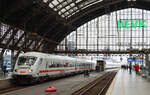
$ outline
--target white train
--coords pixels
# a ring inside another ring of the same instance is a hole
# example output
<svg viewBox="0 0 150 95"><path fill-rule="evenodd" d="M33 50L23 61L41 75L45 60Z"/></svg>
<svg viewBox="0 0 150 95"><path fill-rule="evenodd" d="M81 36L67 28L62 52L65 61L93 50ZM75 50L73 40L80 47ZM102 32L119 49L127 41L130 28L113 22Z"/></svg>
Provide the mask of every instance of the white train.
<svg viewBox="0 0 150 95"><path fill-rule="evenodd" d="M65 56L61 56L49 54L42 53L36 52L29 52L27 53L22 54L24 55L19 56L17 60L13 71L13 75L12 75L14 79L20 83L33 83L38 81L42 81L53 77L58 77L73 74L80 73L86 70L95 70L96 66L96 61L89 60L76 58L73 58Z"/></svg>

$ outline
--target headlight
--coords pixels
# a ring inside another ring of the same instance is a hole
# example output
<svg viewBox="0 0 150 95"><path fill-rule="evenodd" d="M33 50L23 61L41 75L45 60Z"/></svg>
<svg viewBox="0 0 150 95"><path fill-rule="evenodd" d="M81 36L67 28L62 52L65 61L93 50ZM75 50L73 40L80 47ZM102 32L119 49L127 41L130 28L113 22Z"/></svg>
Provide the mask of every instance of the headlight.
<svg viewBox="0 0 150 95"><path fill-rule="evenodd" d="M28 72L30 73L34 71L30 69Z"/></svg>
<svg viewBox="0 0 150 95"><path fill-rule="evenodd" d="M19 70L15 69L15 73L16 72Z"/></svg>

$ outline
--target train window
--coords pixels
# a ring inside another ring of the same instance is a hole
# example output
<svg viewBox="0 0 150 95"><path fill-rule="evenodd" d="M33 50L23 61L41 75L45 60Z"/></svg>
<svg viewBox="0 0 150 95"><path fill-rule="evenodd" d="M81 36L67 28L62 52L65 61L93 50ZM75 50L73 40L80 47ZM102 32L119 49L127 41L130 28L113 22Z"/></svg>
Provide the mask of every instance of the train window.
<svg viewBox="0 0 150 95"><path fill-rule="evenodd" d="M74 67L75 66L72 62L70 65L69 63L69 67Z"/></svg>
<svg viewBox="0 0 150 95"><path fill-rule="evenodd" d="M57 62L55 63L56 67L61 67L61 66L60 62Z"/></svg>
<svg viewBox="0 0 150 95"><path fill-rule="evenodd" d="M50 66L49 64L49 68L51 68L55 67L55 64L51 64Z"/></svg>
<svg viewBox="0 0 150 95"><path fill-rule="evenodd" d="M49 68L54 68L59 67L63 67L63 65L59 62L53 62L50 66L49 64Z"/></svg>
<svg viewBox="0 0 150 95"><path fill-rule="evenodd" d="M69 63L65 63L64 66L64 67L68 67L69 65Z"/></svg>
<svg viewBox="0 0 150 95"><path fill-rule="evenodd" d="M75 67L76 65L76 63L74 62L72 62L72 67Z"/></svg>
<svg viewBox="0 0 150 95"><path fill-rule="evenodd" d="M60 64L56 64L56 67L60 67Z"/></svg>
<svg viewBox="0 0 150 95"><path fill-rule="evenodd" d="M21 58L20 56L17 64L20 65L30 65L28 66L33 65L34 65L35 61L36 61L37 57L27 56L22 56Z"/></svg>

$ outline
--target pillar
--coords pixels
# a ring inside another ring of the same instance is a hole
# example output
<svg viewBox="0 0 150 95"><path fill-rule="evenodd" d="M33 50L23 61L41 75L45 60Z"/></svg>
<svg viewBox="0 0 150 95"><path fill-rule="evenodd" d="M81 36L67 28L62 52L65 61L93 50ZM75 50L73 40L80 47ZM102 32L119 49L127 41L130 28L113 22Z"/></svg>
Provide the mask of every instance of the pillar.
<svg viewBox="0 0 150 95"><path fill-rule="evenodd" d="M4 63L4 59L3 55L0 55L0 67L1 69L3 64L1 63Z"/></svg>
<svg viewBox="0 0 150 95"><path fill-rule="evenodd" d="M147 53L145 56L146 68L147 73L148 71L148 75L150 75L150 62L149 64L150 60L149 62L149 57Z"/></svg>
<svg viewBox="0 0 150 95"><path fill-rule="evenodd" d="M15 50L11 50L11 66L12 70L11 68L12 72L15 64L14 51Z"/></svg>

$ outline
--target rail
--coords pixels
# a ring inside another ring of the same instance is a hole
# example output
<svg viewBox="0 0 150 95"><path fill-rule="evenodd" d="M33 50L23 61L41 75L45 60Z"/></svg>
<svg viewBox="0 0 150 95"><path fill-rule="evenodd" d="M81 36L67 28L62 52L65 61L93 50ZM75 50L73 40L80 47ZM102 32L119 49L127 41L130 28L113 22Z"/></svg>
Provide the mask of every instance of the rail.
<svg viewBox="0 0 150 95"><path fill-rule="evenodd" d="M117 72L118 71L110 71L112 72L108 72L102 76L98 78L94 81L88 84L82 88L78 90L71 94L74 95L105 95L106 92L108 88L111 83Z"/></svg>

